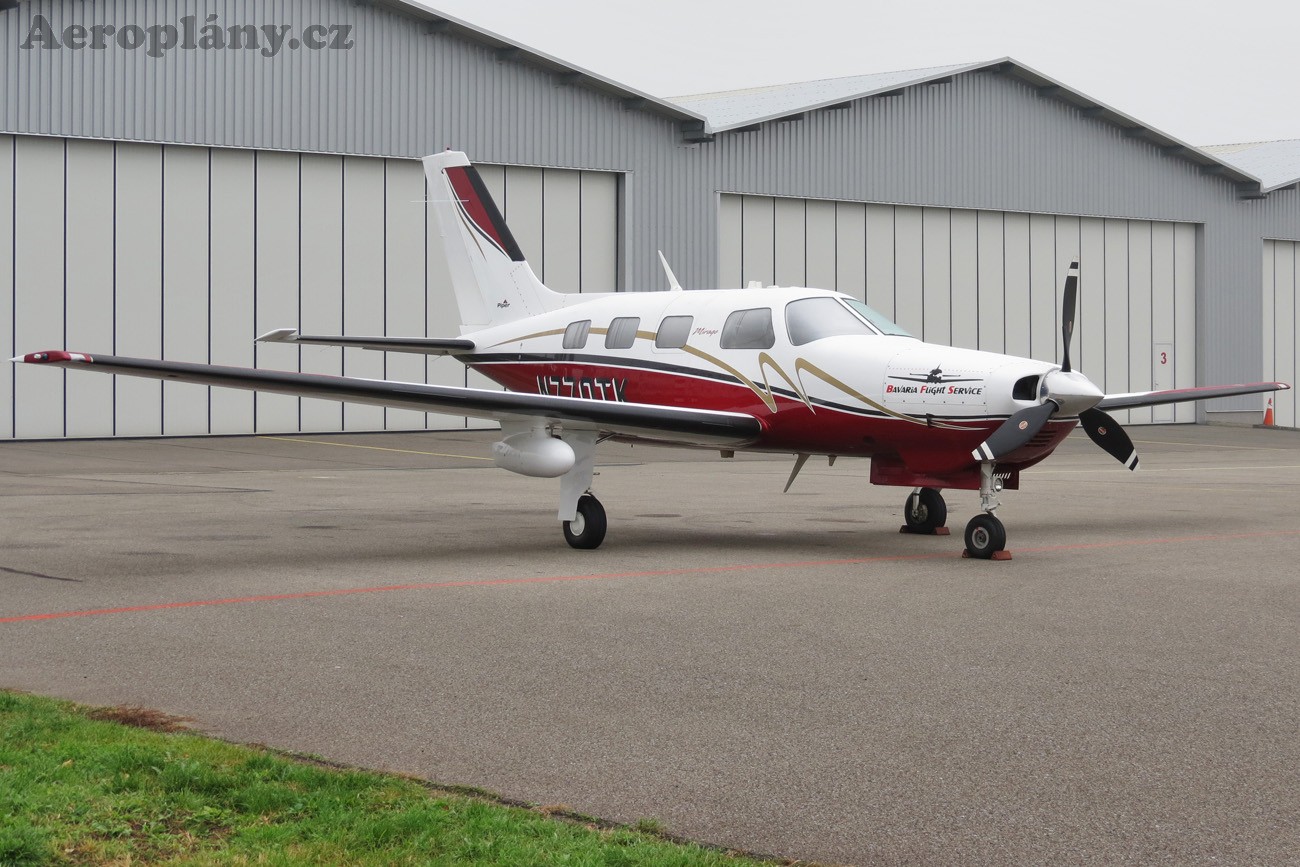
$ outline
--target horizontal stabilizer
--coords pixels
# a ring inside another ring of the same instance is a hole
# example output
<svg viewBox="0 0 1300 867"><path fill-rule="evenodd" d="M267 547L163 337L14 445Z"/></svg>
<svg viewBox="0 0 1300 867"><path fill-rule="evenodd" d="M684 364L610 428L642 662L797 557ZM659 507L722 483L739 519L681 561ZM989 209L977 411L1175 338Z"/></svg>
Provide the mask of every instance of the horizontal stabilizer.
<svg viewBox="0 0 1300 867"><path fill-rule="evenodd" d="M456 354L475 350L475 341L462 338L418 338L383 336L363 337L304 335L292 328L280 328L255 338L257 342L271 342L344 347L438 355Z"/></svg>
<svg viewBox="0 0 1300 867"><path fill-rule="evenodd" d="M15 362L51 365L73 369L319 398L424 411L451 412L480 418L558 422L568 429L598 431L620 436L691 445L738 446L755 442L763 426L750 414L626 402L402 382L114 356L54 351L45 351L14 358Z"/></svg>
<svg viewBox="0 0 1300 867"><path fill-rule="evenodd" d="M1182 402L1207 400L1217 398L1284 390L1289 390L1292 386L1282 382L1262 382L1256 383L1200 387L1109 395L1096 404L1096 408L1101 410L1140 407Z"/></svg>

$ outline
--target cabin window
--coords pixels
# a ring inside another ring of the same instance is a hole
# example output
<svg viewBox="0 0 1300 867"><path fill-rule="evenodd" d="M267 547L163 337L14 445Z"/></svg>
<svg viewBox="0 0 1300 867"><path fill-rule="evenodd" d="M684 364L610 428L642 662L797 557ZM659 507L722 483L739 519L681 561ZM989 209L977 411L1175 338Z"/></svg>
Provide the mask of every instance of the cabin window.
<svg viewBox="0 0 1300 867"><path fill-rule="evenodd" d="M591 324L591 320L584 320L569 324L565 331L562 346L566 349L581 349L585 347L588 337Z"/></svg>
<svg viewBox="0 0 1300 867"><path fill-rule="evenodd" d="M631 348L635 341L639 324L639 317L622 317L613 319L608 329L605 340L605 347L611 349L624 349Z"/></svg>
<svg viewBox="0 0 1300 867"><path fill-rule="evenodd" d="M656 348L681 348L686 345L693 323L693 316L671 316L663 318L656 335L655 344Z"/></svg>
<svg viewBox="0 0 1300 867"><path fill-rule="evenodd" d="M828 337L851 335L875 335L874 331L861 319L856 316L835 297L816 297L797 300L788 304L785 311L787 331L792 345L802 345Z"/></svg>
<svg viewBox="0 0 1300 867"><path fill-rule="evenodd" d="M720 345L722 349L768 349L774 345L775 339L772 321L772 312L769 307L734 311L729 315L722 330Z"/></svg>

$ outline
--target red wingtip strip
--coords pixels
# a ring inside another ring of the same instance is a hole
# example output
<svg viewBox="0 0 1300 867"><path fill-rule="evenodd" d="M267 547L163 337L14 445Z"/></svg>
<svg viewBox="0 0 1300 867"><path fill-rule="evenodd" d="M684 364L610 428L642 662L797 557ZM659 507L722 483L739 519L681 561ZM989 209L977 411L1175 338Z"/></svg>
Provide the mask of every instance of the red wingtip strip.
<svg viewBox="0 0 1300 867"><path fill-rule="evenodd" d="M26 363L45 363L79 361L92 361L91 356L79 353L73 353L66 351L58 350L33 353L28 354L22 357L22 361Z"/></svg>

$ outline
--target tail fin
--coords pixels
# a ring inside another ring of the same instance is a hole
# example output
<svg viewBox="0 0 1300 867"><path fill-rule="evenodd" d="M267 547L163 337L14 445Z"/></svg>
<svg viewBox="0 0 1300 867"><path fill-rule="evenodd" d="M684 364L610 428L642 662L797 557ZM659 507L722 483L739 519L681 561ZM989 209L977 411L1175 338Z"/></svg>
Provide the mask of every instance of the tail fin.
<svg viewBox="0 0 1300 867"><path fill-rule="evenodd" d="M464 332L499 324L557 309L562 296L548 289L534 274L477 171L463 152L447 151L423 158L429 194L444 246Z"/></svg>

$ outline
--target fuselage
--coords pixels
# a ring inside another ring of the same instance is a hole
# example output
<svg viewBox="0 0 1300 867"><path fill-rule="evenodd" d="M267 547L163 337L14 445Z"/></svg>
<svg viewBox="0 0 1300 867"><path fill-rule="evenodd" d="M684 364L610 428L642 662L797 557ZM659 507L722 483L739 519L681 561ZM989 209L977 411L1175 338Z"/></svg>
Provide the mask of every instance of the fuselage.
<svg viewBox="0 0 1300 867"><path fill-rule="evenodd" d="M1060 366L1032 359L926 343L901 332L893 323L848 296L822 289L774 288L565 296L560 309L467 334L478 348L460 359L512 391L748 413L759 419L764 429L754 449L792 453L873 456L873 481L889 484L971 487L979 482L971 451L1014 412L1039 403L1042 378ZM999 469L1012 472L1045 458L1078 422L1074 415L1055 418L1027 444L999 462Z"/></svg>

